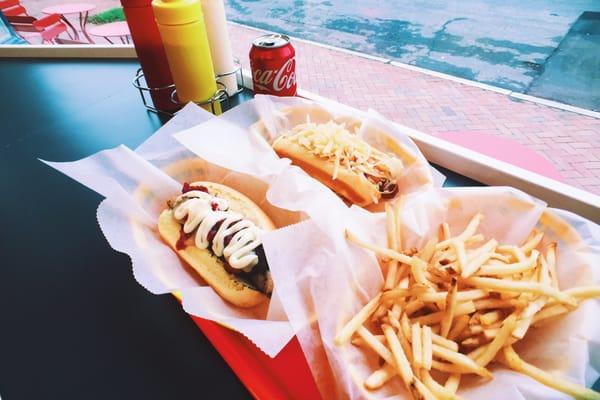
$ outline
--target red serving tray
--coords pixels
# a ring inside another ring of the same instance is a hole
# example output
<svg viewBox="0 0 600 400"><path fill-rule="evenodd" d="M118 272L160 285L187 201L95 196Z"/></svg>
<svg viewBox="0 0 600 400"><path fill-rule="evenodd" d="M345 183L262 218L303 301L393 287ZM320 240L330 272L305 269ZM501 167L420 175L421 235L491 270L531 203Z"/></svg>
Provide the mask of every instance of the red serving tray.
<svg viewBox="0 0 600 400"><path fill-rule="evenodd" d="M296 337L291 340L275 358L270 358L244 336L211 321L197 317L191 316L193 320L213 345L254 398L261 400L266 399L283 399L322 400L306 360Z"/></svg>

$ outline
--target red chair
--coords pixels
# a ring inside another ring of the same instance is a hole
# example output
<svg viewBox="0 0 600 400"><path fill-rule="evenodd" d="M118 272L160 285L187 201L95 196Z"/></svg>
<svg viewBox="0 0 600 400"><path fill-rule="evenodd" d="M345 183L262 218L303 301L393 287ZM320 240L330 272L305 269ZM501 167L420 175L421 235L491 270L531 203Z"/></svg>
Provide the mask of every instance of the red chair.
<svg viewBox="0 0 600 400"><path fill-rule="evenodd" d="M20 4L19 0L0 0L0 11L2 11L6 17L15 16L28 15L25 8Z"/></svg>
<svg viewBox="0 0 600 400"><path fill-rule="evenodd" d="M54 43L54 40L62 33L68 31L66 26L61 20L61 16L57 14L52 14L35 21L31 24L40 32L42 39L42 43Z"/></svg>
<svg viewBox="0 0 600 400"><path fill-rule="evenodd" d="M30 41L27 39L33 35L22 34L27 32L35 33L35 36L40 35L42 39L42 43L55 43L58 36L62 33L67 31L67 27L61 20L61 16L57 14L52 14L39 19L26 15L6 17L13 27L13 29L21 35L25 40Z"/></svg>

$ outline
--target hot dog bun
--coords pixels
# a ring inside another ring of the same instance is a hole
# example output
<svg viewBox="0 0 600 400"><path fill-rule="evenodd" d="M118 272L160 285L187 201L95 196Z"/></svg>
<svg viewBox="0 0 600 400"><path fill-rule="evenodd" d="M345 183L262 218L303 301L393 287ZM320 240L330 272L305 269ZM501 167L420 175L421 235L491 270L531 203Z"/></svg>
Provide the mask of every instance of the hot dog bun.
<svg viewBox="0 0 600 400"><path fill-rule="evenodd" d="M332 177L334 171L335 165L331 162L318 157L307 151L303 148L286 137L281 137L273 144L273 148L280 157L289 158L293 164L298 166L326 186L352 203L361 206L366 206L381 198L381 194L375 185L364 178L364 176L357 174L345 169L339 169L335 181Z"/></svg>
<svg viewBox="0 0 600 400"><path fill-rule="evenodd" d="M194 245L193 237L186 241L187 246L182 249L177 249L177 243L180 237L181 224L174 218L172 209L167 208L159 215L158 228L161 238L215 290L222 298L236 306L245 308L254 307L269 299L266 295L227 271L224 259L215 256L207 249L200 249ZM264 230L274 230L275 226L269 217L252 201L241 193L227 186L211 182L193 182L191 186L205 186L211 195L228 200L230 210L241 214Z"/></svg>

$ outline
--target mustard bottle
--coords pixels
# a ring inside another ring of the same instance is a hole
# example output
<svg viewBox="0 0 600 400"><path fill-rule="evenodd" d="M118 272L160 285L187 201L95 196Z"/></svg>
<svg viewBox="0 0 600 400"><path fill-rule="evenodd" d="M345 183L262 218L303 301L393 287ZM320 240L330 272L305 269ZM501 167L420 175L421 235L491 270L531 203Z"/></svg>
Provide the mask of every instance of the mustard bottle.
<svg viewBox="0 0 600 400"><path fill-rule="evenodd" d="M206 29L203 15L200 0L153 0L152 5L158 27L163 43L179 101L185 103L190 101L199 103L207 101L216 94L217 88ZM217 114L221 113L220 103L215 102L212 107L208 103L204 108Z"/></svg>

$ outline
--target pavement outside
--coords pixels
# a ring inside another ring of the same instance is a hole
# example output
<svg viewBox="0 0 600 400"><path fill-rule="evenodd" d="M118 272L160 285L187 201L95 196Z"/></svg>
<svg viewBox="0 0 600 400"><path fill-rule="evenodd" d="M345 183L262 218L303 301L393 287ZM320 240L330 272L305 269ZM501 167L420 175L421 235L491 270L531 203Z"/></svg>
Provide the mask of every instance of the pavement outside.
<svg viewBox="0 0 600 400"><path fill-rule="evenodd" d="M559 170L567 183L600 195L600 119L594 118L533 103L516 101L505 95L385 63L330 49L310 43L296 41L295 45L297 57L297 71L299 86L304 89L363 110L373 108L392 120L429 134L472 132L493 135L513 140L542 154ZM230 32L235 54L241 60L244 67L249 68L248 54L252 40L261 34L258 30L237 25L230 25ZM35 17L44 6L56 4L57 0L26 0L22 3ZM115 0L96 0L97 12L119 5ZM570 62L556 57L553 62L557 64ZM574 29L589 29L584 26L575 25ZM582 89L592 91L590 87Z"/></svg>
<svg viewBox="0 0 600 400"><path fill-rule="evenodd" d="M544 71L532 82L527 91L528 94L551 99L557 99L565 103L578 105L589 109L600 110L600 12L584 12L575 22L568 33L561 42L558 49L546 61L544 65Z"/></svg>
<svg viewBox="0 0 600 400"><path fill-rule="evenodd" d="M350 2L345 0L282 0L260 1L226 0L228 16L233 21L243 24L381 57L527 94L538 96L589 109L600 110L600 39L589 32L600 29L600 0L553 1L549 0L477 0L463 1L363 0Z"/></svg>

